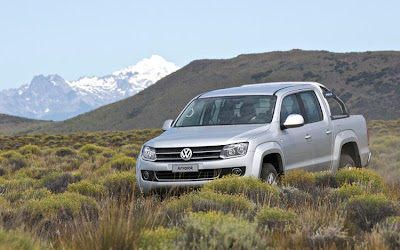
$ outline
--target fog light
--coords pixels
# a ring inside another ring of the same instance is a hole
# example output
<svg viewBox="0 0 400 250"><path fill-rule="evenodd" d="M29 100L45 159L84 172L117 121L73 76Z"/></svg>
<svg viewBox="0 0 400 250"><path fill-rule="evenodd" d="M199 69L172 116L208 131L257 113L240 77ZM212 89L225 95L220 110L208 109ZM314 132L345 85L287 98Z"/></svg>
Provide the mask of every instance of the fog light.
<svg viewBox="0 0 400 250"><path fill-rule="evenodd" d="M150 173L147 171L143 171L142 174L144 180L148 180L150 176Z"/></svg>
<svg viewBox="0 0 400 250"><path fill-rule="evenodd" d="M239 176L241 176L243 171L242 170L241 168L233 168L232 171L232 175Z"/></svg>

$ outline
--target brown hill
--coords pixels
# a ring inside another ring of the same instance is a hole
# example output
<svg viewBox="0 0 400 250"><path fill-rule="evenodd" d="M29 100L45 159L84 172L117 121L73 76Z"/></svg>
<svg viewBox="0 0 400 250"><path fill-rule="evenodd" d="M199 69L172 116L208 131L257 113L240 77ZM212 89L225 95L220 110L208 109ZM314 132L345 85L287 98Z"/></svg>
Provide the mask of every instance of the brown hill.
<svg viewBox="0 0 400 250"><path fill-rule="evenodd" d="M51 124L53 122L46 121L36 120L18 117L4 114L0 114L0 134L9 134L22 133L26 133L42 129L43 126Z"/></svg>

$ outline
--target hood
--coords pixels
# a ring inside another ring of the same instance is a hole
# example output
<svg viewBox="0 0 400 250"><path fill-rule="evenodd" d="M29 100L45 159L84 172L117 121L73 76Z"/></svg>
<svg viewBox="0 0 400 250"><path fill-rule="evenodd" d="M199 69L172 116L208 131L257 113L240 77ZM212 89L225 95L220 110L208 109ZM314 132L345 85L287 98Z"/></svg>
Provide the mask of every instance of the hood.
<svg viewBox="0 0 400 250"><path fill-rule="evenodd" d="M246 142L251 137L266 131L270 128L270 124L254 124L250 125L230 125L208 126L186 127L172 127L158 137L153 139L146 143L146 145L156 148L181 147L217 146L241 142Z"/></svg>

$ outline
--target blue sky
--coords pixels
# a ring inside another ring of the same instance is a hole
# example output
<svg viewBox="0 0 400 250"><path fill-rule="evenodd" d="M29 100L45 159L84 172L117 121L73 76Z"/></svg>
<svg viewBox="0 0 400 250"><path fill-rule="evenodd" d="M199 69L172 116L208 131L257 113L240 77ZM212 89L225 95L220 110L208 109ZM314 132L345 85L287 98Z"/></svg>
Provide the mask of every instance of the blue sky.
<svg viewBox="0 0 400 250"><path fill-rule="evenodd" d="M160 0L124 1L120 0L108 1L77 1L73 0L65 1L23 1L0 1L0 89L15 87L28 83L34 75L56 73L69 80L74 80L81 76L104 75L134 64L143 58L156 53L182 67L192 60L206 58L230 58L242 54L294 49L321 50L344 52L353 51L400 50L400 1L287 1L221 1L178 1Z"/></svg>

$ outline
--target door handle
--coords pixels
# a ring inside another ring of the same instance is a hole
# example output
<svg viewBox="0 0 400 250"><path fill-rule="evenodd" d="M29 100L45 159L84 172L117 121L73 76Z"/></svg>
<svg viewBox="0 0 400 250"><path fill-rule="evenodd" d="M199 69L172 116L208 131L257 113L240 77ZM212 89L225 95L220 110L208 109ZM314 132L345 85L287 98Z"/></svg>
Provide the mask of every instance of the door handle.
<svg viewBox="0 0 400 250"><path fill-rule="evenodd" d="M328 129L326 132L327 136L328 135L332 133L332 131Z"/></svg>
<svg viewBox="0 0 400 250"><path fill-rule="evenodd" d="M307 134L305 137L305 139L311 139L312 137L312 136Z"/></svg>

